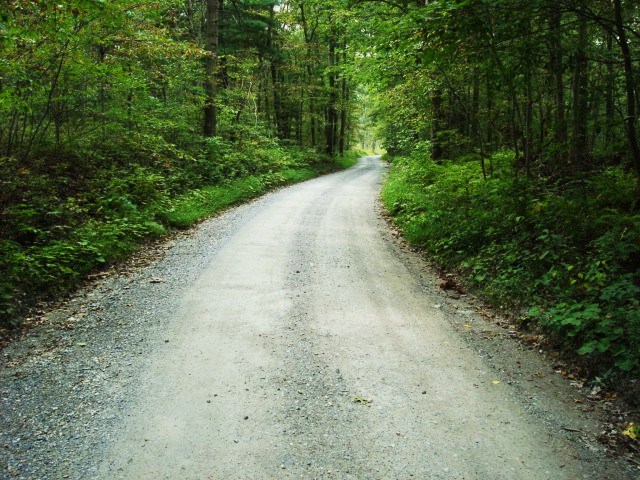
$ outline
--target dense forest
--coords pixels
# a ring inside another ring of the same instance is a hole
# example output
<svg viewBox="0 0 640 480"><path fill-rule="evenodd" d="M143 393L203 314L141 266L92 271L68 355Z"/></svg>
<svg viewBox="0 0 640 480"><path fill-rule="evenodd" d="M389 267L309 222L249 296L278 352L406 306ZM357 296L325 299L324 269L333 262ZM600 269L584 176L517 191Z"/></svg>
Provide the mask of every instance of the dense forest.
<svg viewBox="0 0 640 480"><path fill-rule="evenodd" d="M601 376L640 371L640 151L638 133L640 102L640 4L631 0L112 0L8 0L0 9L0 253L0 313L6 326L17 321L20 305L35 297L63 292L96 267L123 257L142 240L192 223L216 209L281 184L304 179L333 168L352 146L368 147L379 139L392 165L381 197L410 242L422 248L444 268L456 269L494 304L516 310L522 322L541 325L564 345L598 364Z"/></svg>

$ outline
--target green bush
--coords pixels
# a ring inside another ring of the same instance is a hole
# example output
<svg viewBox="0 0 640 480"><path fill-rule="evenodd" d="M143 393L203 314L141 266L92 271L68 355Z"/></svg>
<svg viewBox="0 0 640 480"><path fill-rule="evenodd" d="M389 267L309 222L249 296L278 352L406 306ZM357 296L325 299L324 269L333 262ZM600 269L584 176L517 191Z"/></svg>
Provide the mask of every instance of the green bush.
<svg viewBox="0 0 640 480"><path fill-rule="evenodd" d="M85 159L86 152L62 153L55 159L43 158L23 166L14 159L0 158L0 239L0 268L4 275L0 279L0 327L16 326L23 306L37 299L67 292L81 281L88 272L129 255L145 240L165 233L167 228L184 228L229 206L254 197L279 186L308 179L338 167L313 151L283 146L258 134L242 143L232 144L217 137L205 140L192 155L152 135L133 134L97 148ZM353 153L348 160L340 159L343 164L353 163Z"/></svg>
<svg viewBox="0 0 640 480"><path fill-rule="evenodd" d="M598 360L603 369L613 366L622 371L640 371L640 216L635 209L637 194L635 178L616 167L597 174L566 179L562 183L512 176L513 156L501 151L488 160L490 176L485 181L477 159L467 158L437 164L419 156L394 159L390 176L382 191L383 202L411 243L424 248L443 266L460 269L466 273L469 283L480 290L495 303L530 309L531 316L560 337L580 355L589 355Z"/></svg>

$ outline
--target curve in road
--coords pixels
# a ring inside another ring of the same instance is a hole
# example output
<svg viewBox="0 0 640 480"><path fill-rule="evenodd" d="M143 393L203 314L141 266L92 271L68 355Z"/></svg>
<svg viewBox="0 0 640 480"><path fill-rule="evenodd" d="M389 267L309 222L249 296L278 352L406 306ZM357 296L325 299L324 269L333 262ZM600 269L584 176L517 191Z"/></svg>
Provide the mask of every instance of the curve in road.
<svg viewBox="0 0 640 480"><path fill-rule="evenodd" d="M565 439L554 439L505 384L497 384L484 361L457 337L430 295L426 295L380 232L384 227L375 208L383 167L378 157L366 157L353 169L280 191L261 204L259 210L238 225L187 292L166 333L170 346L153 355L141 376L136 399L100 469L103 479L329 478L528 479L599 478L592 465L575 459L581 457Z"/></svg>

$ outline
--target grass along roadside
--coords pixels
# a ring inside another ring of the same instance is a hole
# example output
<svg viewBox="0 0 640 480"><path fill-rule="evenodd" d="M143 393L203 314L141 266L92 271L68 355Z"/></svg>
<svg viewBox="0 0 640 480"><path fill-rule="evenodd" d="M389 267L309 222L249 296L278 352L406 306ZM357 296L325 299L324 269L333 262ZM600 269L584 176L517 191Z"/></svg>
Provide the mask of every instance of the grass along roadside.
<svg viewBox="0 0 640 480"><path fill-rule="evenodd" d="M350 152L333 162L319 160L303 164L299 162L286 164L273 172L243 176L217 184L188 190L172 198L164 187L164 179L154 174L144 174L143 179L135 184L137 189L143 183L144 189L139 195L142 200L136 201L128 188L120 195L104 195L95 202L96 208L102 215L85 215L85 220L72 225L60 221L59 228L62 233L45 242L23 245L16 241L0 240L0 270L4 271L0 283L0 337L7 334L23 322L25 312L38 301L55 298L70 292L89 274L128 257L144 243L161 237L172 229L188 227L229 207L251 199L279 187L311 179L317 176L349 167L357 162L360 152Z"/></svg>
<svg viewBox="0 0 640 480"><path fill-rule="evenodd" d="M254 198L278 187L307 180L319 175L319 171L309 168L299 168L255 176L251 176L231 181L221 185L203 187L203 188L191 191L175 199L169 209L159 214L162 223L170 227L181 228L186 228L201 220L210 216L229 206Z"/></svg>
<svg viewBox="0 0 640 480"><path fill-rule="evenodd" d="M357 151L349 151L342 157L338 157L334 163L322 163L307 167L287 168L282 171L255 176L250 176L227 182L221 185L207 186L200 189L191 191L173 201L171 207L159 215L162 223L170 227L185 228L227 207L256 197L278 187L304 181L332 171L349 168L355 164L362 153Z"/></svg>

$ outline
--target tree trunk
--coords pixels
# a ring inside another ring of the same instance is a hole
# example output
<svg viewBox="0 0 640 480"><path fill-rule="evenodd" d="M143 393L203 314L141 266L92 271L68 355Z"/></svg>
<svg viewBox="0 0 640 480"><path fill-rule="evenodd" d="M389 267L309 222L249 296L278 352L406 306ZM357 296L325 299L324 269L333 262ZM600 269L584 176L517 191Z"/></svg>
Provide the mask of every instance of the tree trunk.
<svg viewBox="0 0 640 480"><path fill-rule="evenodd" d="M347 121L347 117L348 89L346 78L342 78L342 98L340 116L339 146L339 154L342 156L345 150L345 141Z"/></svg>
<svg viewBox="0 0 640 480"><path fill-rule="evenodd" d="M614 116L615 111L614 106L615 74L613 64L609 61L606 68L607 72L605 100L605 119L603 139L603 150L608 154L611 150L611 145L613 140ZM607 32L606 35L607 52L610 53L613 51L613 32Z"/></svg>
<svg viewBox="0 0 640 480"><path fill-rule="evenodd" d="M54 95L57 91L59 87L59 83L63 66L66 60L66 53L70 42L67 41L60 52L57 66L52 78L44 111L30 134L29 140L26 146L26 150L22 154L21 160L24 161L28 156L34 144L37 137L41 133L40 138L42 139L50 123L48 121L42 133L40 130L45 120L50 112L54 102Z"/></svg>
<svg viewBox="0 0 640 480"><path fill-rule="evenodd" d="M615 25L624 61L624 68L627 103L627 115L625 121L627 129L627 135L634 166L637 174L640 178L640 149L638 142L636 128L636 105L634 75L631 55L623 22L621 0L614 0Z"/></svg>
<svg viewBox="0 0 640 480"><path fill-rule="evenodd" d="M486 83L486 114L487 148L489 152L493 151L494 140L493 119L494 114L493 110L494 100L494 94L492 81L491 77L487 74Z"/></svg>
<svg viewBox="0 0 640 480"><path fill-rule="evenodd" d="M312 61L314 57L312 46L312 42L315 34L315 28L310 32L306 17L304 2L299 5L300 11L300 17L305 41L307 57L306 60L306 72L307 78L305 84L311 88L310 92L308 96L309 101L309 105L308 109L310 118L310 125L309 127L311 144L314 148L317 144L316 135L317 126L316 125L315 90L314 92L315 77L313 73L313 68Z"/></svg>
<svg viewBox="0 0 640 480"><path fill-rule="evenodd" d="M217 131L217 117L216 98L217 88L216 69L217 63L218 41L219 0L207 0L206 23L206 47L207 55L205 59L205 68L206 76L204 85L206 98L205 103L203 133L205 137L212 137L216 135Z"/></svg>
<svg viewBox="0 0 640 480"><path fill-rule="evenodd" d="M335 138L337 126L337 118L336 103L337 99L336 90L336 81L334 69L335 65L335 41L332 37L329 41L329 71L328 75L329 93L329 103L327 107L325 131L326 145L325 152L332 157L334 156L335 148Z"/></svg>
<svg viewBox="0 0 640 480"><path fill-rule="evenodd" d="M280 75L277 54L273 53L273 23L274 25L275 9L273 5L270 8L270 19L267 38L267 47L273 54L270 59L270 69L273 92L273 109L276 131L279 138L286 138L286 134L287 126L283 117L282 98L280 88Z"/></svg>
<svg viewBox="0 0 640 480"><path fill-rule="evenodd" d="M550 62L551 72L554 81L555 93L554 140L555 144L562 147L563 153L567 137L567 126L565 116L563 66L561 36L561 12L559 6L553 2L550 18L551 42Z"/></svg>
<svg viewBox="0 0 640 480"><path fill-rule="evenodd" d="M480 76L478 67L474 67L473 71L472 86L472 94L470 128L471 126L471 136L474 141L480 141L480 123L479 119L480 111Z"/></svg>
<svg viewBox="0 0 640 480"><path fill-rule="evenodd" d="M588 108L588 76L587 72L588 60L585 49L585 45L587 40L587 18L580 12L578 12L578 36L577 40L578 44L574 68L573 87L573 130L571 160L577 168L585 168L588 156L588 134L587 130Z"/></svg>
<svg viewBox="0 0 640 480"><path fill-rule="evenodd" d="M529 60L529 55L526 55L527 59L526 61L524 79L525 83L526 99L524 109L524 130L523 149L525 164L525 169L527 176L530 176L531 170L531 164L533 160L533 90L531 70L531 66Z"/></svg>
<svg viewBox="0 0 640 480"><path fill-rule="evenodd" d="M511 93L512 97L512 102L510 112L510 118L512 139L514 150L515 157L514 164L514 176L517 178L519 174L520 152L519 139L521 136L519 128L516 120L518 111L518 106L517 93L513 89Z"/></svg>
<svg viewBox="0 0 640 480"><path fill-rule="evenodd" d="M431 142L432 146L431 151L431 160L438 161L442 160L444 153L439 133L443 126L444 122L444 112L442 106L442 89L438 86L433 92L431 100L432 115L431 130Z"/></svg>

